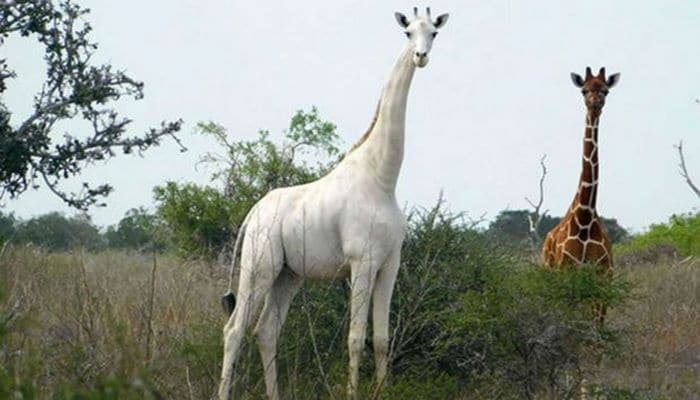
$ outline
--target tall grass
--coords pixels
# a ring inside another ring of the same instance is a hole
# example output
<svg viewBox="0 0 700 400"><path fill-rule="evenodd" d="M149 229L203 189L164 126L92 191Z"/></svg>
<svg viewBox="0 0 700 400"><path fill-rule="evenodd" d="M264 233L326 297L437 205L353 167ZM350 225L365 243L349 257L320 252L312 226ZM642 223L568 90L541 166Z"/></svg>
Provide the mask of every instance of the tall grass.
<svg viewBox="0 0 700 400"><path fill-rule="evenodd" d="M12 370L17 386L33 387L37 398L74 398L78 396L89 396L123 398L208 398L218 378L218 367L214 361L220 358L220 331L223 321L216 299L221 285L201 265L168 258L158 258L156 273L152 276L153 258L120 252L51 254L37 248L7 248L2 256L0 276L5 292L3 311L12 306L17 317L4 339L1 365ZM208 357L207 362L197 363L199 357ZM197 349L194 356L191 350L193 346Z"/></svg>
<svg viewBox="0 0 700 400"><path fill-rule="evenodd" d="M586 322L588 274L557 275L538 270L509 256L451 216L429 210L414 217L400 277L397 283L392 314L392 377L389 387L375 397L372 384L373 364L369 342L362 363L362 392L366 398L403 399L547 398L561 398L547 382L563 383L572 366L598 371L591 379L608 398L697 398L700 345L700 266L697 260L619 269L620 276L633 284L633 296L624 306L611 309L605 324L619 333L615 357L605 357L599 370L585 357L597 331ZM226 285L224 271L199 262L187 262L167 256L154 256L113 252L49 253L34 247L6 247L0 258L0 397L72 399L205 399L214 395L220 370L224 316L217 301ZM347 287L346 282L307 284L295 300L280 343L280 384L283 397L293 399L343 398L346 377ZM236 389L240 399L264 398L262 367L250 337L243 352ZM524 346L536 340L550 347ZM585 335L566 330L576 328Z"/></svg>

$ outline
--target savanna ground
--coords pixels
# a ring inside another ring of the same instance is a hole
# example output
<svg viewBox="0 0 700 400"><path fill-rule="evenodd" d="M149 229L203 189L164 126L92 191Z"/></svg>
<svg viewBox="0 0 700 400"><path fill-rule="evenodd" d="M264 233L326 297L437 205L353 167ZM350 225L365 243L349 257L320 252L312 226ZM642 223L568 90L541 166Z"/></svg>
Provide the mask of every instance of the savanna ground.
<svg viewBox="0 0 700 400"><path fill-rule="evenodd" d="M651 260L628 250L617 269L617 288L591 295L590 279L594 274L561 277L544 271L450 219L426 212L415 219L408 237L392 310L393 376L389 389L375 393L372 383L373 359L368 342L361 371L364 397L386 399L564 398L578 394L576 382L585 377L591 391L610 399L700 399L700 261L697 257L657 256ZM222 349L221 331L226 319L218 300L227 286L225 270L218 264L189 261L169 255L107 250L94 253L85 251L49 252L35 246L4 246L0 260L1 304L0 397L78 399L128 398L211 399L218 382ZM307 284L295 300L282 339L280 354L280 385L285 399L343 398L346 376L347 282ZM236 388L239 398L264 399L264 387L256 345L251 337L244 349ZM587 298L612 298L605 331L586 323Z"/></svg>

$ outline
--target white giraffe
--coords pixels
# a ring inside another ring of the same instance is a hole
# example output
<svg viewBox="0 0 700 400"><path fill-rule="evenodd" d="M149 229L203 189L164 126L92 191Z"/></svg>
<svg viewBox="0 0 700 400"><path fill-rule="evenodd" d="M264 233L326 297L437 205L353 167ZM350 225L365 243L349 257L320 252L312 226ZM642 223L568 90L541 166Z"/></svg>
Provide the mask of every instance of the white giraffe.
<svg viewBox="0 0 700 400"><path fill-rule="evenodd" d="M234 247L234 256L242 241L237 304L224 328L224 354L219 396L221 400L229 398L234 367L244 335L264 300L264 306L255 328L264 369L267 396L278 400L276 357L279 335L291 302L305 279L329 279L351 277L351 314L348 338L349 366L348 397L357 398L359 364L365 340L370 298L373 303L373 343L376 362L376 380L381 385L386 379L389 347L389 306L400 262L400 250L405 235L406 219L396 201L395 189L403 158L406 102L415 67L424 67L438 29L446 23L449 14L441 15L432 21L428 7L426 16L419 16L414 7L414 19L410 21L402 13L395 13L396 19L408 38L383 90L374 121L362 139L329 174L311 183L272 190L252 208L242 226ZM233 309L233 295L229 293L224 299L224 304Z"/></svg>

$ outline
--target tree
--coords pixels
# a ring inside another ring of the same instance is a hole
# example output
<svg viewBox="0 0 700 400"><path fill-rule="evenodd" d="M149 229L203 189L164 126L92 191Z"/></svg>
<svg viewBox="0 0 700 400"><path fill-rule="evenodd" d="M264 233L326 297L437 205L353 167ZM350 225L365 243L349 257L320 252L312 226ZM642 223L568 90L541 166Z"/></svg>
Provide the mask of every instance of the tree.
<svg viewBox="0 0 700 400"><path fill-rule="evenodd" d="M601 220L607 231L610 239L612 243L619 243L629 239L630 236L628 231L622 226L618 222L616 218L609 218L601 217Z"/></svg>
<svg viewBox="0 0 700 400"><path fill-rule="evenodd" d="M221 251L229 239L233 230L231 219L236 214L234 210L236 205L229 200L218 190L212 187L203 187L193 184L178 184L174 182L169 182L165 185L154 188L154 197L158 204L158 215L165 223L172 239L180 253L192 256L202 256L206 258L213 258Z"/></svg>
<svg viewBox="0 0 700 400"><path fill-rule="evenodd" d="M490 224L487 232L502 243L515 244L515 246L520 248L525 249L532 236L530 219L533 214L528 210L523 209L519 210L504 210L500 212ZM544 213L538 216L537 231L537 237L541 239L554 227L559 223L561 217L553 217ZM536 245L541 245L541 242Z"/></svg>
<svg viewBox="0 0 700 400"><path fill-rule="evenodd" d="M19 223L16 228L15 238L18 243L32 244L56 251L69 250L78 247L84 247L90 250L95 250L103 248L103 242L98 228L92 224L88 215L82 214L67 218L62 213L52 212Z"/></svg>
<svg viewBox="0 0 700 400"><path fill-rule="evenodd" d="M123 97L142 98L144 85L108 64L96 65L90 60L98 46L87 37L93 28L83 19L89 11L67 0L57 3L46 0L16 0L0 2L0 47L10 35L35 38L44 48L44 59L46 66L46 79L40 92L35 95L32 114L23 121L13 125L10 120L11 112L0 99L0 199L6 195L15 199L28 189L38 187L40 180L57 196L70 206L83 210L95 205L113 189L107 184L92 186L85 181L79 194L61 189L61 181L77 176L89 164L112 158L118 149L127 154L136 150L139 154L151 147L159 145L162 139L168 136L179 142L175 134L181 128L181 121L162 122L160 127L152 128L141 136L125 137L126 129L132 121L111 108L111 103ZM89 128L85 132L67 132L61 141L52 137L57 123L64 121L76 121L82 119ZM7 89L6 81L16 77L16 72L9 68L6 59L0 59L0 96Z"/></svg>
<svg viewBox="0 0 700 400"><path fill-rule="evenodd" d="M126 212L125 216L119 222L116 226L109 226L104 235L107 245L112 248L139 250L151 249L162 250L167 246L161 238L159 234L159 219L155 214L149 213L143 208L132 208Z"/></svg>
<svg viewBox="0 0 700 400"><path fill-rule="evenodd" d="M339 136L335 131L336 127L333 123L322 120L315 106L308 112L298 110L292 117L289 128L284 135L285 141L280 144L271 141L269 130L259 130L257 139L250 141L230 142L225 128L212 122L198 124L198 130L201 134L213 137L224 150L224 154L206 153L199 162L218 165L219 169L212 175L212 180L220 180L224 187L224 195L239 206L241 213L235 217L233 221L241 221L251 206L272 189L291 186L309 182L319 178L331 169L337 162ZM323 157L323 161L310 162L312 156Z"/></svg>
<svg viewBox="0 0 700 400"><path fill-rule="evenodd" d="M255 140L231 142L226 128L212 122L198 124L198 132L214 138L222 149L224 153L209 153L203 156L200 162L217 166L211 180L220 183L223 189L192 184L179 184L172 182L154 189L159 214L172 232L178 247L188 253L210 257L220 253L230 241L250 209L256 202L272 189L306 183L317 179L329 171L337 162L339 138L335 131L336 126L330 122L322 120L314 106L309 112L299 110L293 115L289 128L285 131L283 143L276 143L270 137L269 131L261 130Z"/></svg>

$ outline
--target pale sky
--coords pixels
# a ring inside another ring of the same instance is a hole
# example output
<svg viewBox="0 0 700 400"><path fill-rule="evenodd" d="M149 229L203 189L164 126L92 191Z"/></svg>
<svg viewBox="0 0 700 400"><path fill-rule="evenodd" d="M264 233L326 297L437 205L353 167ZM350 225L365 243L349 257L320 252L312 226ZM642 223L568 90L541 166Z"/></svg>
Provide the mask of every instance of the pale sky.
<svg viewBox="0 0 700 400"><path fill-rule="evenodd" d="M569 72L583 73L586 66L622 73L619 85L611 90L600 123L601 184L598 199L598 211L637 231L654 222L664 221L672 214L697 210L700 204L678 173L675 143L684 139L687 166L695 181L700 184L700 105L694 101L700 96L700 2L696 1L468 1L436 1L426 5L402 1L198 1L77 1L93 11L87 16L94 29L92 37L100 46L94 60L109 62L146 84L144 101L120 101L118 109L134 120L132 132L141 132L165 119L183 118L186 122L180 136L190 152L180 153L172 141L147 152L145 158L121 156L104 165L93 166L71 184L77 188L82 181L111 183L116 190L107 199L108 207L90 210L97 225L115 224L130 207L153 207L152 188L169 180L207 184L210 171L194 169L197 160L204 152L217 150L214 142L192 134L196 122L210 119L227 127L232 140L254 139L259 129L268 129L279 138L295 110L317 105L323 118L335 122L347 148L363 134L370 123L381 88L406 38L392 16L395 10L410 15L412 6L431 6L434 15L449 11L449 21L436 39L427 68L416 70L408 103L405 158L397 190L400 204L432 206L442 189L451 209L491 219L501 210L527 208L524 196L536 197L540 155L547 153L546 207L554 216L563 214L573 198L580 173L585 111L580 91L571 84ZM11 81L4 100L18 120L30 112L31 98L42 82L43 64L41 49L25 38L7 41L1 52L21 78ZM71 212L44 188L5 203L5 210L24 218L55 210Z"/></svg>

